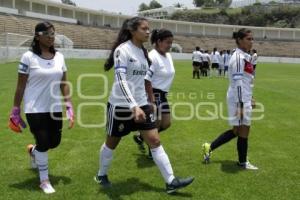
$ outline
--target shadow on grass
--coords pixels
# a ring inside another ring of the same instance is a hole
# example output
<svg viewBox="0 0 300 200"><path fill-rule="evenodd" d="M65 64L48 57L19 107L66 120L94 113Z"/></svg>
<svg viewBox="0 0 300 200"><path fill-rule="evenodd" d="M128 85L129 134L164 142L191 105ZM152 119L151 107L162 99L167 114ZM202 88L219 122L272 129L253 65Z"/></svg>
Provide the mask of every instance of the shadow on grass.
<svg viewBox="0 0 300 200"><path fill-rule="evenodd" d="M220 164L221 164L221 167L220 167L223 172L228 173L234 174L239 172L242 171L242 167L241 169L238 165L237 167L237 163L236 161L228 160L220 160L216 161L212 161L211 164L215 163Z"/></svg>
<svg viewBox="0 0 300 200"><path fill-rule="evenodd" d="M25 190L40 190L39 185L40 184L39 179L38 177L34 178L31 178L26 180L22 182L16 183L14 183L10 185L8 186L11 187L18 189ZM49 175L49 179L50 179L52 185L55 187L55 185L62 184L66 185L71 183L71 179L67 177L63 176L59 176Z"/></svg>
<svg viewBox="0 0 300 200"><path fill-rule="evenodd" d="M121 200L126 197L124 196L129 196L137 192L154 192L161 193L161 195L166 195L167 198L167 194L164 189L165 188L160 187L156 187L151 185L147 183L142 182L137 178L130 178L126 180L121 182L112 183L112 186L108 188L100 188L99 192L106 194L111 200ZM192 198L192 195L188 193L177 192L173 194L170 196L175 196L179 198L182 197L187 198ZM143 197L140 198L143 199Z"/></svg>
<svg viewBox="0 0 300 200"><path fill-rule="evenodd" d="M149 168L155 166L155 164L153 160L153 159L148 158L147 155L143 154L135 154L136 158L137 156L136 161L138 169L139 168Z"/></svg>

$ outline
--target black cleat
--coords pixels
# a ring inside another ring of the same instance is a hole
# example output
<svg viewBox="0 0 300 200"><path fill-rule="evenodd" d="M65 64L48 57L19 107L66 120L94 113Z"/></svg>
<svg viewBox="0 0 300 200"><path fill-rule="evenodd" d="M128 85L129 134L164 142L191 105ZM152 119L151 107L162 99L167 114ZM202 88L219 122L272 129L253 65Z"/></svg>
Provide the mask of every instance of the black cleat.
<svg viewBox="0 0 300 200"><path fill-rule="evenodd" d="M145 146L144 148L144 143L143 138L139 135L134 135L133 138L135 142L138 146L139 150L143 153L147 152L146 151Z"/></svg>
<svg viewBox="0 0 300 200"><path fill-rule="evenodd" d="M171 183L170 184L166 184L166 192L169 194L171 194L175 192L179 189L187 186L193 182L194 178L195 177L184 178L186 179L180 178L175 177Z"/></svg>
<svg viewBox="0 0 300 200"><path fill-rule="evenodd" d="M96 175L94 178L95 181L99 184L106 188L109 187L111 187L111 182L109 180L107 175L101 176Z"/></svg>

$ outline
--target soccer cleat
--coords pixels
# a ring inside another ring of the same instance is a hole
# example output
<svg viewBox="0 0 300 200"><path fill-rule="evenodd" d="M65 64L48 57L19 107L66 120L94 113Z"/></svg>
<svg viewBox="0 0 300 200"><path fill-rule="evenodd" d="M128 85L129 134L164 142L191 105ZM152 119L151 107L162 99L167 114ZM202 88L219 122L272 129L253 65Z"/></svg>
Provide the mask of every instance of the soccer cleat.
<svg viewBox="0 0 300 200"><path fill-rule="evenodd" d="M192 183L194 179L194 177L185 178L185 179L175 177L171 183L170 184L166 184L166 192L169 194L176 192L179 189L185 187Z"/></svg>
<svg viewBox="0 0 300 200"><path fill-rule="evenodd" d="M202 145L202 149L204 161L205 163L209 163L212 151L211 150L210 145L209 143L205 143Z"/></svg>
<svg viewBox="0 0 300 200"><path fill-rule="evenodd" d="M134 135L133 138L136 144L137 144L140 151L140 152L145 153L146 151L146 150L144 146L143 137L142 139L141 135Z"/></svg>
<svg viewBox="0 0 300 200"><path fill-rule="evenodd" d="M241 167L246 170L258 170L258 167L257 167L253 165L248 161L247 162L241 163L238 162L237 165Z"/></svg>
<svg viewBox="0 0 300 200"><path fill-rule="evenodd" d="M42 189L44 193L49 194L54 193L55 191L55 189L54 189L49 181L50 180L46 180L44 181L40 184L40 188Z"/></svg>
<svg viewBox="0 0 300 200"><path fill-rule="evenodd" d="M94 179L96 182L104 187L111 187L111 182L109 180L107 175L101 176L96 175L94 178Z"/></svg>
<svg viewBox="0 0 300 200"><path fill-rule="evenodd" d="M27 146L27 150L30 157L31 167L33 169L37 169L37 163L36 165L35 154L34 156L33 152L35 149L36 145L30 144L28 145Z"/></svg>

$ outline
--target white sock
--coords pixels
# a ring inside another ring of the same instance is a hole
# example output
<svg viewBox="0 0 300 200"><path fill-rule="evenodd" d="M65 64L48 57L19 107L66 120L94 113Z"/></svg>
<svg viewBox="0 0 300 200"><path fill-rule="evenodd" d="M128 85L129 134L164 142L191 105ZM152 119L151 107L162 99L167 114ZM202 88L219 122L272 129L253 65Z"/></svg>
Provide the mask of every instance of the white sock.
<svg viewBox="0 0 300 200"><path fill-rule="evenodd" d="M34 154L35 154L36 163L38 167L40 179L40 183L41 182L45 180L49 180L48 173L48 153L46 152L40 152L36 150L35 150Z"/></svg>
<svg viewBox="0 0 300 200"><path fill-rule="evenodd" d="M151 149L152 156L154 160L154 161L158 167L166 183L170 184L175 177L174 176L173 170L167 154L166 153L163 148L161 144L159 147Z"/></svg>
<svg viewBox="0 0 300 200"><path fill-rule="evenodd" d="M107 174L107 172L110 166L111 160L112 162L113 154L113 150L106 146L106 144L104 143L101 148L100 151L100 156L99 154L100 160L99 158L100 163L99 164L100 168L98 172L98 176L108 175Z"/></svg>

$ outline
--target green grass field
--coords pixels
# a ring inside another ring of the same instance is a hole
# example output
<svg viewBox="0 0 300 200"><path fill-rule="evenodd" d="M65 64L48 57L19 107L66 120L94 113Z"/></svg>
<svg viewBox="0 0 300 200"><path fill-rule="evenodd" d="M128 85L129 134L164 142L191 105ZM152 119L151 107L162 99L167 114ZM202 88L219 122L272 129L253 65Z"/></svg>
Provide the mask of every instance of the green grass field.
<svg viewBox="0 0 300 200"><path fill-rule="evenodd" d="M161 140L173 166L174 171L177 176L196 176L193 184L174 195L168 195L164 192L165 184L156 166L138 151L131 134L124 138L115 152L109 176L113 184L112 188L108 190L103 189L92 180L98 169L98 156L100 147L105 138L104 128L88 128L82 127L78 124L71 131L64 127L62 143L58 148L49 152L49 160L50 178L57 192L49 196L42 193L38 186L39 180L36 172L29 169L29 160L26 150L26 145L34 142L28 128L21 134L17 135L7 129L7 120L12 106L17 74L17 63L0 64L0 111L0 139L1 143L0 166L0 199L82 199L147 200L168 199L225 200L242 199L253 200L280 199L284 200L299 199L300 193L300 128L300 94L299 65L293 64L259 64L255 83L254 96L257 102L261 103L265 106L264 119L254 122L251 128L249 154L250 161L259 167L259 171L243 171L238 169L235 164L237 157L235 140L213 152L212 162L208 165L202 164L201 146L203 142L210 141L229 127L226 120L218 119L206 121L193 117L188 120L173 120L171 128L161 134ZM200 102L224 103L224 108L228 80L223 78L201 79L191 79L191 61L176 61L176 75L169 100L172 105L182 102L196 106ZM82 108L79 120L85 124L96 124L104 121L104 110L99 106L83 106L89 104L101 103L106 104L107 98L101 99L84 99L77 94L78 87L77 82L79 75L87 73L103 74L109 78L109 90L112 82L113 72L104 72L102 68L103 61L97 60L68 60L68 76L73 85L73 101L76 106ZM103 80L98 78L83 78L80 91L86 96L98 95L104 93ZM190 107L177 105L175 111L176 117L188 117L190 113ZM206 109L213 113L212 107L202 107L196 112L202 116L208 116ZM223 115L226 115L226 108Z"/></svg>

